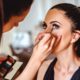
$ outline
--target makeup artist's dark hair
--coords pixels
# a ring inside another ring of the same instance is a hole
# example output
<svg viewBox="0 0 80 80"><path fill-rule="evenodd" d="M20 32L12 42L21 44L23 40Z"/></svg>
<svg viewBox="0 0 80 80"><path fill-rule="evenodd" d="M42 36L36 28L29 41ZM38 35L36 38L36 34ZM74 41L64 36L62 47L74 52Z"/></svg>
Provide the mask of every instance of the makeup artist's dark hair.
<svg viewBox="0 0 80 80"><path fill-rule="evenodd" d="M28 10L30 8L33 1L34 0L3 0L3 2L4 8L3 6L4 12L4 23L7 23L11 17L12 16L17 16L21 15L22 12Z"/></svg>
<svg viewBox="0 0 80 80"><path fill-rule="evenodd" d="M69 19L73 22L72 27L72 31L74 32L76 30L80 30L80 8L79 8L76 6L72 4L68 3L60 3L62 4L58 4L54 6L49 10L51 10L55 8L56 9L61 10L65 12L66 17L68 17L68 19ZM75 49L76 47L76 53L78 54L76 54L79 58L80 56L80 38L75 42L74 47Z"/></svg>
<svg viewBox="0 0 80 80"><path fill-rule="evenodd" d="M7 23L11 17L12 16L18 16L24 11L28 10L31 6L31 5L34 0L0 0L0 39L1 41L2 32L3 24Z"/></svg>
<svg viewBox="0 0 80 80"><path fill-rule="evenodd" d="M3 23L3 5L2 0L0 0L0 42L1 40L2 35Z"/></svg>

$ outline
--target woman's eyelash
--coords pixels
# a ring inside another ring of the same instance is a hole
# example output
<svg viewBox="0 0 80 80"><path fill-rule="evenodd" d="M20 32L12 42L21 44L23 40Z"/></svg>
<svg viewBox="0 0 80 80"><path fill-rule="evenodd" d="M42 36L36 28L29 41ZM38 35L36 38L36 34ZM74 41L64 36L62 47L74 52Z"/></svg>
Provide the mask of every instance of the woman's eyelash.
<svg viewBox="0 0 80 80"><path fill-rule="evenodd" d="M52 28L54 29L58 29L60 26L56 24L52 24Z"/></svg>

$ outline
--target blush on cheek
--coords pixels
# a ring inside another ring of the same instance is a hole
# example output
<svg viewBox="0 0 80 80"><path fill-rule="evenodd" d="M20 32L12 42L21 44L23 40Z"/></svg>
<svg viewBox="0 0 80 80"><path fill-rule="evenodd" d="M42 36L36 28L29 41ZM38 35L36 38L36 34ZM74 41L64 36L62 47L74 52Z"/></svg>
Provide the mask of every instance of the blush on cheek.
<svg viewBox="0 0 80 80"><path fill-rule="evenodd" d="M55 37L57 41L58 40L63 36L61 34L57 33L52 35L56 36Z"/></svg>
<svg viewBox="0 0 80 80"><path fill-rule="evenodd" d="M53 51L54 53L59 51L61 47L61 43L62 37L61 35L58 35L55 41Z"/></svg>
<svg viewBox="0 0 80 80"><path fill-rule="evenodd" d="M62 33L58 31L53 31L52 34L56 37L58 37L62 35Z"/></svg>
<svg viewBox="0 0 80 80"><path fill-rule="evenodd" d="M58 45L60 46L57 47L57 51L60 52L65 50L69 48L70 44L70 38L69 38L65 36L63 38L62 36L59 44Z"/></svg>

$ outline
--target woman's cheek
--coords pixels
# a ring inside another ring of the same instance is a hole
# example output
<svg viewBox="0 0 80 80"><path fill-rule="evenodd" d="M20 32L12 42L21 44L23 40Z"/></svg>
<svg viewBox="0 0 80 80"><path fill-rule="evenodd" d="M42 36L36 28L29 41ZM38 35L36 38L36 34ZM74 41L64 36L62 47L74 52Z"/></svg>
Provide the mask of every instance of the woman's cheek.
<svg viewBox="0 0 80 80"><path fill-rule="evenodd" d="M52 32L52 33L57 39L60 38L61 35L62 37L62 33L57 31L56 32Z"/></svg>
<svg viewBox="0 0 80 80"><path fill-rule="evenodd" d="M54 34L54 35L56 39L55 40L55 44L54 45L56 49L61 45L63 37L61 34Z"/></svg>

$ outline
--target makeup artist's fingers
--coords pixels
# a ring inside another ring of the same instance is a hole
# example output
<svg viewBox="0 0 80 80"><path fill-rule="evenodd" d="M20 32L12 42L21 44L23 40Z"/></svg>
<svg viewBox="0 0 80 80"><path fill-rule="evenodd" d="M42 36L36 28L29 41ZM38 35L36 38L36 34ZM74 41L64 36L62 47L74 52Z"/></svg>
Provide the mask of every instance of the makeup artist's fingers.
<svg viewBox="0 0 80 80"><path fill-rule="evenodd" d="M36 46L40 41L40 45L42 42L42 44L45 43L50 39L51 35L50 33L40 33L37 37L35 43Z"/></svg>
<svg viewBox="0 0 80 80"><path fill-rule="evenodd" d="M52 51L56 38L52 37L52 41L51 39L49 50Z"/></svg>
<svg viewBox="0 0 80 80"><path fill-rule="evenodd" d="M41 62L44 61L50 54L52 50L52 46L54 45L55 37L51 34L50 33L45 33L43 38L39 41L39 43L34 47L34 49L33 49L33 55L35 55ZM54 39L53 39L54 38ZM53 41L52 41L53 40Z"/></svg>
<svg viewBox="0 0 80 80"><path fill-rule="evenodd" d="M34 45L38 44L41 39L43 38L44 34L43 32L40 32L37 36L35 40L35 44Z"/></svg>
<svg viewBox="0 0 80 80"><path fill-rule="evenodd" d="M51 37L50 36L49 40L46 41L45 44L48 44L48 49L51 50L53 46L56 39L56 37L50 33Z"/></svg>
<svg viewBox="0 0 80 80"><path fill-rule="evenodd" d="M47 40L46 40L44 44L45 44L50 40L52 43L52 39L56 39L56 38L52 33L48 33L50 36L51 37Z"/></svg>
<svg viewBox="0 0 80 80"><path fill-rule="evenodd" d="M58 48L58 47L60 44L62 36L59 36L55 41L53 47L53 51Z"/></svg>
<svg viewBox="0 0 80 80"><path fill-rule="evenodd" d="M52 37L50 37L43 45L45 50L47 51L49 48L50 47L52 46L50 45L52 40Z"/></svg>
<svg viewBox="0 0 80 80"><path fill-rule="evenodd" d="M47 33L49 32L43 34L43 38L40 40L37 41L39 42L35 45L41 46L45 46L49 48L49 45L46 44L53 42L52 43L54 42L51 40L55 38L56 41L56 36L55 36L51 33Z"/></svg>
<svg viewBox="0 0 80 80"><path fill-rule="evenodd" d="M43 37L40 41L39 44L41 45L45 45L51 38L52 37L50 33L45 33Z"/></svg>
<svg viewBox="0 0 80 80"><path fill-rule="evenodd" d="M55 40L55 37L54 36L50 34L50 37L48 37L47 41L44 37L44 41L42 38L42 42L41 40L38 46L38 47L42 47L42 48L45 54L46 51L46 54L49 54L52 50ZM44 42L45 39L45 44Z"/></svg>

